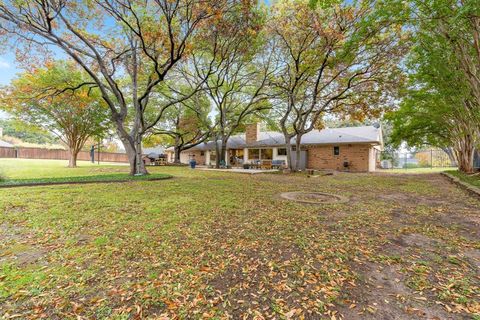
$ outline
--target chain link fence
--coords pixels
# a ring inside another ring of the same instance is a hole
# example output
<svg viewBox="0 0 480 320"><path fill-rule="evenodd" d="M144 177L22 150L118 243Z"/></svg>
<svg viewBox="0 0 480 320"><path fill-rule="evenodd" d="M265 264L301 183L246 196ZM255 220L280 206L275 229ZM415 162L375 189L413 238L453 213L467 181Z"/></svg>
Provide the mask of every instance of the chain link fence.
<svg viewBox="0 0 480 320"><path fill-rule="evenodd" d="M388 152L384 151L377 154L377 166L381 169L406 169L429 168L442 168L457 167L457 163L452 152L436 149L427 150L404 152Z"/></svg>

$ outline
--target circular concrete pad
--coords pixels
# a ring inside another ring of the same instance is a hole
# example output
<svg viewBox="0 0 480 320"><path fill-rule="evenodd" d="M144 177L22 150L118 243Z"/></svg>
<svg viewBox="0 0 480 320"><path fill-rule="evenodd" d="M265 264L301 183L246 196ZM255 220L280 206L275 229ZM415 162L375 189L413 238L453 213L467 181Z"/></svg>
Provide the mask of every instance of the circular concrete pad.
<svg viewBox="0 0 480 320"><path fill-rule="evenodd" d="M295 192L288 192L280 194L282 198L293 201L308 204L324 204L343 203L348 202L348 198L341 196L326 193L318 192L306 192L299 191Z"/></svg>

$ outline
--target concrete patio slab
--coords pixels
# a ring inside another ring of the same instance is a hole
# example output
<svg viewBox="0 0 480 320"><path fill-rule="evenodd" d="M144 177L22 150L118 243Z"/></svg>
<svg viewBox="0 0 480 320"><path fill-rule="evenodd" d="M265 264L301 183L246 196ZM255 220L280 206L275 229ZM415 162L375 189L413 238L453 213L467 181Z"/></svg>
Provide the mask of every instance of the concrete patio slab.
<svg viewBox="0 0 480 320"><path fill-rule="evenodd" d="M245 169L241 168L223 169L207 168L197 167L198 170L212 171L225 172L237 173L248 174L253 174L270 173L277 172L280 170L274 169L267 170L255 169Z"/></svg>

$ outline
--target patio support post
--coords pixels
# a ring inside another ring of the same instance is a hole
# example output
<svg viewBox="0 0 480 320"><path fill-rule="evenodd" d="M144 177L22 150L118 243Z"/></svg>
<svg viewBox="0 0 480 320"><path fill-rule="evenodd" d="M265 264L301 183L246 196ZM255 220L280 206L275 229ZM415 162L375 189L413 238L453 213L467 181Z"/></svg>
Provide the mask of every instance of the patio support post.
<svg viewBox="0 0 480 320"><path fill-rule="evenodd" d="M248 149L246 148L244 148L243 158L243 162L244 164L248 163Z"/></svg>

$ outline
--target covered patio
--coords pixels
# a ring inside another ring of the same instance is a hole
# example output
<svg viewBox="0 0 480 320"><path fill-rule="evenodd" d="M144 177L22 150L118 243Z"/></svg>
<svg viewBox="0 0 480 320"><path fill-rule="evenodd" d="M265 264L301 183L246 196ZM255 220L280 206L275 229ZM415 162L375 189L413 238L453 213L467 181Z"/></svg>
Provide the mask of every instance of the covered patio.
<svg viewBox="0 0 480 320"><path fill-rule="evenodd" d="M261 169L247 169L239 168L223 169L219 169L203 167L198 167L199 170L210 171L229 172L244 174L253 174L270 173L280 171L277 169L267 169L269 170Z"/></svg>
<svg viewBox="0 0 480 320"><path fill-rule="evenodd" d="M286 148L270 147L259 147L257 148L247 148L227 149L225 158L226 160L225 166L228 166L240 168L265 169L279 168L286 165ZM208 166L214 165L216 160L216 152L212 150L208 150L205 155L206 159L204 163Z"/></svg>

